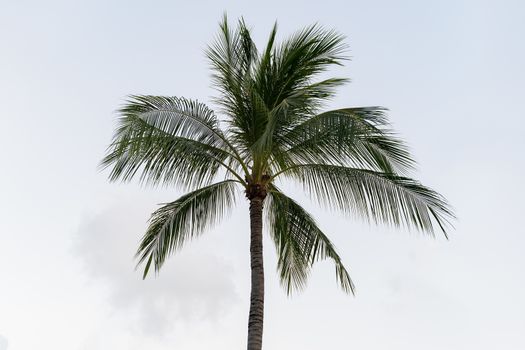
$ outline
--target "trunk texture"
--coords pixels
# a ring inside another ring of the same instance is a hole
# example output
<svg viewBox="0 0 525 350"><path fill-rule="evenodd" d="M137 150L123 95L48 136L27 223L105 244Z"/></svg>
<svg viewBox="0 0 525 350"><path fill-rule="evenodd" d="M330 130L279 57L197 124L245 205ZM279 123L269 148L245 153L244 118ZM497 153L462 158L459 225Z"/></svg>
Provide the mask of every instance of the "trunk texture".
<svg viewBox="0 0 525 350"><path fill-rule="evenodd" d="M262 344L264 307L264 278L263 255L262 232L262 220L263 202L264 198L256 197L250 200L250 216L251 238L250 248L251 266L251 296L248 329L248 335L247 350L262 350Z"/></svg>

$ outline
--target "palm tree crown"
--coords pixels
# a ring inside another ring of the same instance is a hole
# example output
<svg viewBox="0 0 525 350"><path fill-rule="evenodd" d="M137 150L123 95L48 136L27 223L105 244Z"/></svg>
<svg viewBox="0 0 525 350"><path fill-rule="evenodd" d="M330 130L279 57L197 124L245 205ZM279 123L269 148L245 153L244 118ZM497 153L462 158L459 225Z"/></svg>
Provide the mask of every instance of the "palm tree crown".
<svg viewBox="0 0 525 350"><path fill-rule="evenodd" d="M304 287L313 263L320 259L328 258L334 261L337 280L345 292L353 292L354 287L348 273L334 247L309 213L277 187L276 180L298 181L313 198L331 208L360 216L371 222L403 227L433 234L437 229L446 234L447 224L453 214L442 196L407 176L415 165L405 145L390 129L383 107L343 108L323 112L324 105L347 80L339 78L319 79L319 75L332 66L341 64L345 61L343 37L336 32L315 25L305 28L281 43L276 43L276 25L272 30L265 48L260 52L252 40L248 29L241 19L236 29L230 28L225 17L214 43L206 51L213 73L213 84L219 94L215 101L223 118L203 103L179 97L131 96L119 113L121 119L102 165L111 168L110 179L127 181L135 177L153 185L165 183L182 187L191 192L155 211L137 252L139 263L144 263L144 278L152 266L158 271L170 254L217 222L233 206L241 188L250 202L252 228L252 270L258 266L262 277L262 245L254 244L254 232L263 228L258 212L264 210L268 231L276 246L280 280L288 293ZM253 258L260 251L259 260ZM252 302L254 280L252 275Z"/></svg>

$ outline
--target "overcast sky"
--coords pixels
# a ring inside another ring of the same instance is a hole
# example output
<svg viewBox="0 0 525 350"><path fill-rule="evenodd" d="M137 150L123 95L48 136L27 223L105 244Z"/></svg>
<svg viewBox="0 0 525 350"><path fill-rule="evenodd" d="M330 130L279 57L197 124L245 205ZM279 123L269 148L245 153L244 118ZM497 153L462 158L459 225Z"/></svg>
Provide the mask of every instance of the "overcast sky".
<svg viewBox="0 0 525 350"><path fill-rule="evenodd" d="M337 288L331 264L318 263L306 291L289 299L275 277L275 253L268 239L265 243L267 290L264 344L266 349L450 349L525 349L525 302L524 155L525 148L523 108L525 93L524 2L520 1L284 1L235 2L221 1L0 1L0 350L212 349L240 349L245 348L249 300L248 209L243 199L228 219L170 260L158 277L142 281L132 256L151 212L161 203L175 199L182 193L176 188L142 188L136 183L111 185L97 167L115 127L115 111L128 93L186 96L208 102L213 94L203 50L216 33L221 16L226 10L232 21L243 15L260 47L277 19L281 38L315 21L346 34L352 60L333 74L352 78L329 107L380 105L390 108L390 121L409 144L420 166L414 176L447 197L460 217L450 240L366 225L318 208L292 186L289 193L306 205L337 246L357 286L357 297L349 297Z"/></svg>

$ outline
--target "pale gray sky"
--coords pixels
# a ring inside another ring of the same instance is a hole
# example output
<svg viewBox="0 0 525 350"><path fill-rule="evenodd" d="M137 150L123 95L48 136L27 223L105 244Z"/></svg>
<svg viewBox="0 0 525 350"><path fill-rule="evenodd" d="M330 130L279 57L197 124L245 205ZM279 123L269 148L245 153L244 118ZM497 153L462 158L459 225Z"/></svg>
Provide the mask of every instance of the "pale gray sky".
<svg viewBox="0 0 525 350"><path fill-rule="evenodd" d="M305 292L288 299L275 278L275 256L269 240L266 244L267 293L265 333L265 349L429 349L525 349L525 268L523 215L525 192L523 181L525 143L522 104L525 93L524 3L520 1L329 1L201 2L153 1L0 1L0 157L0 350L197 349L233 349L245 347L249 291L247 206L242 199L229 219L169 261L159 277L143 281L134 268L133 254L151 211L159 204L179 197L180 190L142 188L136 184L109 184L97 167L116 123L114 111L128 94L182 95L208 102L213 94L203 50L217 32L217 23L225 10L233 20L242 15L254 31L255 39L262 45L275 19L282 37L315 21L346 34L352 60L333 74L352 78L329 107L377 105L388 107L394 127L408 141L420 165L416 177L447 196L460 217L449 241L366 225L317 208L292 186L291 193L314 212L322 228L332 236L357 285L357 297L346 296L337 288L330 263L319 263Z"/></svg>

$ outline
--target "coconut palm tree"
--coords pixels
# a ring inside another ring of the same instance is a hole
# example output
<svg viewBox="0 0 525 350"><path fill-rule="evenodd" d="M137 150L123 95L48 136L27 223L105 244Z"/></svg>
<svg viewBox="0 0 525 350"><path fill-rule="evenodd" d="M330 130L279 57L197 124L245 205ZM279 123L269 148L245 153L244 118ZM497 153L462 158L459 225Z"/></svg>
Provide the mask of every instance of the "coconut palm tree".
<svg viewBox="0 0 525 350"><path fill-rule="evenodd" d="M335 265L336 279L345 292L354 293L354 284L333 245L310 214L278 187L280 180L298 181L312 198L333 209L359 216L371 222L419 230L433 235L437 228L444 233L453 214L442 196L405 175L415 167L405 144L390 129L383 107L354 107L323 111L324 104L334 96L335 89L348 81L343 78L319 78L329 67L343 64L345 48L341 34L315 25L305 28L281 43L276 45L276 25L272 30L265 48L259 52L250 36L250 31L242 20L234 30L224 17L215 41L206 51L213 73L213 85L218 90L217 113L201 102L180 97L131 96L119 112L118 126L102 165L111 169L110 179L124 181L137 177L142 181L154 185L163 183L181 187L189 192L173 202L164 205L154 212L137 252L138 263L144 265L144 278L152 266L158 272L168 256L221 219L234 204L240 187L249 203L250 228L251 286L247 349L262 349L264 294L263 245L263 217L278 254L277 270L282 284L289 294L304 287L314 262L330 258Z"/></svg>

